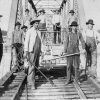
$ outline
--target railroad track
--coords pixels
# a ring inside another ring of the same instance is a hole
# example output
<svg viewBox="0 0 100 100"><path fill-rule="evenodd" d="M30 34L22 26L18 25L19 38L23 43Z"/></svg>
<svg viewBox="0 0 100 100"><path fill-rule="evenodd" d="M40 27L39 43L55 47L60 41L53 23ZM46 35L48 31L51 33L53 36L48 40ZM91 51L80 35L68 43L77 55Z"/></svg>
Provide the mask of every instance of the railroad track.
<svg viewBox="0 0 100 100"><path fill-rule="evenodd" d="M12 78L10 78L10 81L8 81L7 85L1 86L0 89L1 90L0 95L0 100L62 100L71 99L69 100L76 99L100 99L100 83L96 82L93 78L88 78L88 80L81 83L78 83L75 79L72 84L65 85L66 81L65 70L61 69L63 70L55 69L57 70L53 70L44 72L44 74L52 80L54 84L54 86L53 86L42 76L38 73L39 77L38 79L36 76L36 85L37 89L36 90L32 90L30 85L26 84L26 74L23 73L25 72L21 72L18 74L13 74Z"/></svg>

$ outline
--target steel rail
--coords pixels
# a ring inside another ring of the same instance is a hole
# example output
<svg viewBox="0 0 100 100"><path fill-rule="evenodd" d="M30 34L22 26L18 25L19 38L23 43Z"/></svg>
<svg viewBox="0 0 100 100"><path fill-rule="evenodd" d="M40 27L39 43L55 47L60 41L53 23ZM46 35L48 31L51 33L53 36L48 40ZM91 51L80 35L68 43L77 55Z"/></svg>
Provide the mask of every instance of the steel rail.
<svg viewBox="0 0 100 100"><path fill-rule="evenodd" d="M82 90L79 85L77 81L76 82L75 78L73 84L77 91L80 98L81 99L87 99L87 98Z"/></svg>
<svg viewBox="0 0 100 100"><path fill-rule="evenodd" d="M16 91L11 100L18 100L19 94L19 93L24 82L27 76L26 73L23 78Z"/></svg>

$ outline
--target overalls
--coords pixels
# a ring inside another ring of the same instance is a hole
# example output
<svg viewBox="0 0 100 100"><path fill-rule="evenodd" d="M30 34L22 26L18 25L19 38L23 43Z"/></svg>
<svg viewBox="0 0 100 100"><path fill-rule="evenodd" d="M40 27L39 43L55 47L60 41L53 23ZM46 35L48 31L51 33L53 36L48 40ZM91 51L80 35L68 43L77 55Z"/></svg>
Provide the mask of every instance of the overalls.
<svg viewBox="0 0 100 100"><path fill-rule="evenodd" d="M86 36L86 44L87 58L87 66L88 66L92 67L90 69L90 74L95 75L96 75L96 70L97 56L96 45L96 41L94 35L94 31L93 33L93 37Z"/></svg>
<svg viewBox="0 0 100 100"><path fill-rule="evenodd" d="M80 59L79 61L80 56L78 55L74 55L76 56L67 57L67 72L66 70L67 74L67 82L70 82L71 80L71 75L73 74L76 80L78 80L78 77L79 73L78 75L79 67ZM68 40L67 53L68 54L78 53L79 51L79 46L78 48L79 44L79 37L77 33L71 33L73 32L69 33Z"/></svg>

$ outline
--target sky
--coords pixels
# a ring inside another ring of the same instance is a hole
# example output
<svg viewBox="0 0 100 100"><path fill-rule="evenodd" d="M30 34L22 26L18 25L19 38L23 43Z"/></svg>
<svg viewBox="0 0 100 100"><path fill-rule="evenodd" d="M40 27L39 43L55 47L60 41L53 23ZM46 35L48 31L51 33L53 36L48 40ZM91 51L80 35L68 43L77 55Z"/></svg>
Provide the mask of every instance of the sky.
<svg viewBox="0 0 100 100"><path fill-rule="evenodd" d="M97 30L100 29L100 20L99 22L100 18L100 0L82 0L85 13L86 21L89 19L93 19L95 24L95 27ZM12 0L0 0L0 14L4 15L3 16L1 22L2 25L0 25L3 30L8 30L8 26L10 13L11 5Z"/></svg>

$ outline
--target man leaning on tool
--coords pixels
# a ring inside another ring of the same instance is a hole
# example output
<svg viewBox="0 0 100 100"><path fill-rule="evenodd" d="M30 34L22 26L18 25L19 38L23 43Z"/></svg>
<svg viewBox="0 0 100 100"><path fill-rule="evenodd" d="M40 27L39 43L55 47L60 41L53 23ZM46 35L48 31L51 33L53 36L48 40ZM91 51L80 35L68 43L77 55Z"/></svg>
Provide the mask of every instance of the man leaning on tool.
<svg viewBox="0 0 100 100"><path fill-rule="evenodd" d="M82 35L77 29L78 24L77 23L76 21L73 21L70 26L72 28L71 32L70 30L68 34L67 32L66 39L66 40L64 44L64 52L68 54L80 53L79 52L79 39L81 41L82 45L83 51L81 51L81 53L85 53L86 52L85 49L85 41L83 39ZM68 84L72 82L72 74L77 81L78 81L79 76L78 78L79 73L78 70L79 72L79 67L80 61L79 63L80 59L79 61L80 58L79 55L75 55L73 56L67 57L67 70L66 68L67 76L67 80L66 84Z"/></svg>
<svg viewBox="0 0 100 100"><path fill-rule="evenodd" d="M40 34L41 34L39 30L38 31L38 27L40 20L38 19L33 20L31 23L30 23L32 27L28 30L26 34L24 46L25 56L29 61L30 65L28 71L28 82L30 86L31 84L33 90L34 88L35 90L35 67L34 66L38 67L39 65L39 58L41 50L41 43Z"/></svg>

